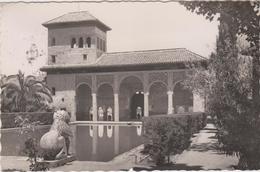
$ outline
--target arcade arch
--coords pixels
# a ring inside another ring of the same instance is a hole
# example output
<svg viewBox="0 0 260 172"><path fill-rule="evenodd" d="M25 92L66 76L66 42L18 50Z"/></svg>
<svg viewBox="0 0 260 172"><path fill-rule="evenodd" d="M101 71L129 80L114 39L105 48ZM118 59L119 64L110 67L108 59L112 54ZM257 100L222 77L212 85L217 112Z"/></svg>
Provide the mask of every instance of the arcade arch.
<svg viewBox="0 0 260 172"><path fill-rule="evenodd" d="M92 102L91 89L87 84L83 83L84 84L80 84L76 89L76 120L79 121L91 120L90 114L89 113L90 109L92 106Z"/></svg>
<svg viewBox="0 0 260 172"><path fill-rule="evenodd" d="M168 106L168 101L167 88L166 84L160 81L156 81L151 84L149 90L149 115L167 114Z"/></svg>
<svg viewBox="0 0 260 172"><path fill-rule="evenodd" d="M135 76L128 76L121 81L119 88L119 115L120 113L119 119L122 120L132 120L137 118L136 111L137 107L141 107L142 115L144 112L143 113L144 105L144 98L143 91L144 89L142 81L137 77Z"/></svg>
<svg viewBox="0 0 260 172"><path fill-rule="evenodd" d="M173 92L174 97L173 101L174 113L178 113L193 112L193 93L189 90L183 87L181 80L175 84Z"/></svg>
<svg viewBox="0 0 260 172"><path fill-rule="evenodd" d="M105 120L107 119L106 110L107 112L108 107L111 107L113 111L112 114L114 114L114 98L113 89L111 85L107 83L103 83L105 84L100 85L97 90L97 110L100 107L102 107L104 114L104 116L102 120ZM99 119L99 116L98 117L98 118L100 121L101 119Z"/></svg>

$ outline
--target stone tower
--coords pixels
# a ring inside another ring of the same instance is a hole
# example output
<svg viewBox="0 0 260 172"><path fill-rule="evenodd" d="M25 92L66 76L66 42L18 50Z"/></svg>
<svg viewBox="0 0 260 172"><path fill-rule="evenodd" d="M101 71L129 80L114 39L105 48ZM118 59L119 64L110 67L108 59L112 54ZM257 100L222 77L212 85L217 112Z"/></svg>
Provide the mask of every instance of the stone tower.
<svg viewBox="0 0 260 172"><path fill-rule="evenodd" d="M86 11L82 11L78 12L71 12L51 20L42 24L48 29L48 65L76 64L92 64L101 56L103 52L106 52L106 45L107 41L106 32L111 30L108 26L103 23Z"/></svg>

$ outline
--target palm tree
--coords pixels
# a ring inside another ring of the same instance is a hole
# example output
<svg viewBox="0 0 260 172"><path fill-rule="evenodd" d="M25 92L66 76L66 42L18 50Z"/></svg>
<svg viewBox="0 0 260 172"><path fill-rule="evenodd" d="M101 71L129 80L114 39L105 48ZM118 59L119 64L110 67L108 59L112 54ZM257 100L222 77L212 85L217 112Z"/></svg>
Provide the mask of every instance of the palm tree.
<svg viewBox="0 0 260 172"><path fill-rule="evenodd" d="M25 112L40 111L47 108L49 103L53 102L52 101L51 91L48 88L42 81L38 81L35 76L30 75L25 77L23 73L20 70L17 75L11 75L5 78L4 83L0 85L2 90L1 94L2 99L3 98L2 102L3 101L2 105L6 107L1 107L4 109L8 109L9 112Z"/></svg>

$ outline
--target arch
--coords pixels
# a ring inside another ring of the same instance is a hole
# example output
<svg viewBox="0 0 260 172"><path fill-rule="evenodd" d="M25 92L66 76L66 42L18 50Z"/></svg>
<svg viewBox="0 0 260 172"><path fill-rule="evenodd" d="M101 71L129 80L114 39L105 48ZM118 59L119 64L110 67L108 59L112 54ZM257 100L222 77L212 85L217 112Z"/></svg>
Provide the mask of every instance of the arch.
<svg viewBox="0 0 260 172"><path fill-rule="evenodd" d="M120 113L119 119L122 120L127 120L136 119L136 110L138 106L141 107L142 111L142 115L143 113L144 101L143 92L144 88L143 83L140 79L139 77L133 76L128 76L121 80L119 87L119 115Z"/></svg>
<svg viewBox="0 0 260 172"><path fill-rule="evenodd" d="M104 115L103 119L101 119L99 116L99 112L98 115L98 119L100 120L106 120L107 118L106 112L109 106L110 107L112 108L112 114L114 114L114 98L113 89L111 85L106 83L105 83L101 85L100 85L97 90L97 108L102 107L103 111L104 111Z"/></svg>
<svg viewBox="0 0 260 172"><path fill-rule="evenodd" d="M168 106L168 99L167 90L167 86L164 82L160 81L155 81L157 82L152 82L149 86L149 115L154 115L167 114Z"/></svg>
<svg viewBox="0 0 260 172"><path fill-rule="evenodd" d="M71 41L71 48L76 48L76 38L72 38Z"/></svg>
<svg viewBox="0 0 260 172"><path fill-rule="evenodd" d="M173 95L174 95L173 102L174 113L178 113L191 112L193 111L193 93L189 90L183 87L185 86L182 85L182 81L183 80L179 81L174 84Z"/></svg>
<svg viewBox="0 0 260 172"><path fill-rule="evenodd" d="M89 37L87 37L86 40L87 47L90 48L91 46L91 38Z"/></svg>
<svg viewBox="0 0 260 172"><path fill-rule="evenodd" d="M82 48L83 48L83 38L81 36L79 39L79 46L77 47Z"/></svg>
<svg viewBox="0 0 260 172"><path fill-rule="evenodd" d="M90 88L91 88L91 84L90 84L86 82L81 82L77 84L75 88L77 89L78 87L82 85L86 85Z"/></svg>
<svg viewBox="0 0 260 172"><path fill-rule="evenodd" d="M76 120L79 121L92 120L90 115L89 113L92 106L92 102L91 87L89 87L89 85L85 83L80 83L76 88Z"/></svg>
<svg viewBox="0 0 260 172"><path fill-rule="evenodd" d="M148 86L149 91L151 87L151 86L158 83L163 84L167 89L168 87L167 83L163 82L165 81L158 80L154 80L156 81L152 81Z"/></svg>
<svg viewBox="0 0 260 172"><path fill-rule="evenodd" d="M51 42L51 46L55 46L56 45L56 41L55 38L52 38Z"/></svg>

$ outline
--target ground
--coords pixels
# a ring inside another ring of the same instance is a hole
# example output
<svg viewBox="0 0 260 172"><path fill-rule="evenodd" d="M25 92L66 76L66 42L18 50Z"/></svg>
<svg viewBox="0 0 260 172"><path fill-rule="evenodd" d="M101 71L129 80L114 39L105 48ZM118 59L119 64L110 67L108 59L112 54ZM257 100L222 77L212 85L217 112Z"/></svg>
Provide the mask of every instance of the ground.
<svg viewBox="0 0 260 172"><path fill-rule="evenodd" d="M146 163L136 164L134 161L134 157L128 158L122 158L122 156L118 157L112 161L108 162L102 162L80 161L75 161L64 166L58 167L50 170L60 171L69 171L74 170L79 171L86 170L90 171L99 170L106 170L104 171L113 170L128 170L132 168L135 170L232 170L232 166L238 164L238 159L235 157L227 156L221 153L216 150L217 143L217 139L215 137L216 130L212 124L207 124L207 126L192 138L192 143L189 149L185 151L180 155L172 158L176 161L176 164L169 166L160 167L156 167L151 164ZM1 161L2 169L8 169L27 170L29 165L25 157L18 157L2 156Z"/></svg>

